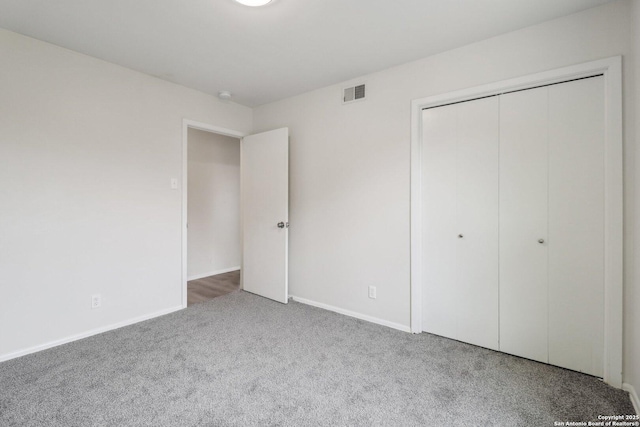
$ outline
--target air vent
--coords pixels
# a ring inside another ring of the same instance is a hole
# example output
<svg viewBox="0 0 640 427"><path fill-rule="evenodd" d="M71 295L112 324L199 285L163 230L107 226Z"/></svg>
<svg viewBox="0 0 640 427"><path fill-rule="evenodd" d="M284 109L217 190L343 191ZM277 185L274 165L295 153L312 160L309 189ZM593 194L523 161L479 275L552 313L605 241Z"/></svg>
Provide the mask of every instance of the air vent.
<svg viewBox="0 0 640 427"><path fill-rule="evenodd" d="M365 85L363 84L358 86L347 88L344 89L343 96L343 103L348 103L365 99Z"/></svg>

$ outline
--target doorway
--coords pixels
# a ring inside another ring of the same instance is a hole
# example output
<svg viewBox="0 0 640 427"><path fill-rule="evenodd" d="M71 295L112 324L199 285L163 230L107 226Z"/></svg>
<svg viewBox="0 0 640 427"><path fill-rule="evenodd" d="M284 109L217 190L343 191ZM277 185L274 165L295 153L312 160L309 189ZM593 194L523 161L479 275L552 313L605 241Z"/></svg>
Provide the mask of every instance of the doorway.
<svg viewBox="0 0 640 427"><path fill-rule="evenodd" d="M240 252L239 264L207 272L206 268L200 273L191 272L193 279L217 275L241 269L239 289L286 304L288 300L288 187L288 147L289 143L288 128L281 128L250 135L189 120L184 119L182 141L182 302L184 308L188 307L189 255L189 235L195 224L189 222L189 190L189 131L194 130L217 135L216 139L230 137L233 142L231 146L239 147L239 206L235 218L239 219L239 229L237 233L241 237L238 245ZM229 245L219 253L228 253ZM205 264L209 263L206 253L204 259ZM192 153L192 158L201 156Z"/></svg>
<svg viewBox="0 0 640 427"><path fill-rule="evenodd" d="M186 252L183 257L183 282L187 286L183 291L183 305L188 306L207 301L240 289L240 273L242 256L241 239L240 188L240 149L241 133L229 130L217 128L199 123L185 121L183 152L183 217L186 229L183 235L183 250Z"/></svg>
<svg viewBox="0 0 640 427"><path fill-rule="evenodd" d="M188 276L187 293L187 305L206 301L239 289L241 255L240 242L240 139L198 129L188 129L187 141L188 187L187 197L188 251L187 272Z"/></svg>

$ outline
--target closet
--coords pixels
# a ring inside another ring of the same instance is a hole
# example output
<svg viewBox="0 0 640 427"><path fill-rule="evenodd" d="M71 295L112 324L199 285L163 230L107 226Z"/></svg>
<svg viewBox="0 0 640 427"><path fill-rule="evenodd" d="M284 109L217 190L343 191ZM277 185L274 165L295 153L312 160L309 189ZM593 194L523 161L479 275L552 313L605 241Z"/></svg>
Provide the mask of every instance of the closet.
<svg viewBox="0 0 640 427"><path fill-rule="evenodd" d="M422 177L422 229L423 331L598 376L603 376L604 323L604 84L602 75L589 78L497 95L423 110Z"/></svg>

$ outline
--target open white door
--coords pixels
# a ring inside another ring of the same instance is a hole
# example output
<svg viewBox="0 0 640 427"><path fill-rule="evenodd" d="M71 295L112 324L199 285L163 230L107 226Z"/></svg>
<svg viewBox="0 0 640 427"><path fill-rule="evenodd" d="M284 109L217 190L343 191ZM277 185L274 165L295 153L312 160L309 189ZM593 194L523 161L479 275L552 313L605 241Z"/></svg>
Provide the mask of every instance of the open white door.
<svg viewBox="0 0 640 427"><path fill-rule="evenodd" d="M244 290L287 304L288 296L288 127L245 137L241 141L241 193L243 217L243 252L242 281Z"/></svg>

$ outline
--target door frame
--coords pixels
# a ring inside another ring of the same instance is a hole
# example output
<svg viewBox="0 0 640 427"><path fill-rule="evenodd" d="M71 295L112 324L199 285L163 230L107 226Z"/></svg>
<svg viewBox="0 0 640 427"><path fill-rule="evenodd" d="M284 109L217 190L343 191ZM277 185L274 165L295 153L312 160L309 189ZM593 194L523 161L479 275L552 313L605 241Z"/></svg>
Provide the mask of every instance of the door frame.
<svg viewBox="0 0 640 427"><path fill-rule="evenodd" d="M622 56L608 58L533 74L414 100L411 104L411 246L411 332L422 333L422 244L421 240L422 234L422 192L421 183L422 127L421 114L423 109L524 89L581 78L603 75L605 90L605 249L604 305L604 382L618 388L622 388L623 310L623 151L622 116Z"/></svg>
<svg viewBox="0 0 640 427"><path fill-rule="evenodd" d="M181 206L181 254L182 264L181 269L182 295L182 307L187 308L188 259L188 231L187 227L188 213L187 209L188 205L188 129L194 129L231 137L238 138L241 145L242 138L249 134L243 132L225 128L187 119L183 119L182 128L182 182L181 189L182 193ZM240 221L241 243L242 245L242 221ZM242 219L242 204L240 207L240 215ZM241 257L240 263L241 267L243 262Z"/></svg>

